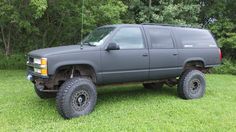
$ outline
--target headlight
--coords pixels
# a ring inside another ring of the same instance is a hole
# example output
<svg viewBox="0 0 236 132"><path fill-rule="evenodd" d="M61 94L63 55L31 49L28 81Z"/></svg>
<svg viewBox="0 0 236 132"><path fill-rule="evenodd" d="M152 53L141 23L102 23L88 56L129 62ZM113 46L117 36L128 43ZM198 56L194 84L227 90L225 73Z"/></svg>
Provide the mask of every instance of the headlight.
<svg viewBox="0 0 236 132"><path fill-rule="evenodd" d="M34 64L45 65L47 65L47 58L43 58L39 59L38 58L34 58Z"/></svg>
<svg viewBox="0 0 236 132"><path fill-rule="evenodd" d="M41 64L41 59L35 58L34 59L34 63L37 64Z"/></svg>
<svg viewBox="0 0 236 132"><path fill-rule="evenodd" d="M44 76L47 76L48 73L47 68L47 58L43 58L37 59L39 58L34 58L34 64L36 64L40 67L34 67L34 72L38 73Z"/></svg>
<svg viewBox="0 0 236 132"><path fill-rule="evenodd" d="M42 74L41 73L41 69L35 68L34 67L34 72Z"/></svg>

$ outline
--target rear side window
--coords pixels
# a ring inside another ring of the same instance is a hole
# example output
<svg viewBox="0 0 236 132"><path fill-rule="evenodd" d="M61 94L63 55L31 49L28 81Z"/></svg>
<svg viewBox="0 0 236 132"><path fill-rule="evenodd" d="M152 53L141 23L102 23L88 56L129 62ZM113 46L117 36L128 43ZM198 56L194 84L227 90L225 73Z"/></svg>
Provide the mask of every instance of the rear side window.
<svg viewBox="0 0 236 132"><path fill-rule="evenodd" d="M180 43L181 43L183 48L210 48L217 47L217 45L214 39L210 33L210 32L206 30L196 29L182 29L178 30L175 30L174 32L177 39L179 39Z"/></svg>
<svg viewBox="0 0 236 132"><path fill-rule="evenodd" d="M149 28L148 31L149 34L152 47L153 48L163 49L174 48L173 41L171 35L171 33L169 29L155 28Z"/></svg>

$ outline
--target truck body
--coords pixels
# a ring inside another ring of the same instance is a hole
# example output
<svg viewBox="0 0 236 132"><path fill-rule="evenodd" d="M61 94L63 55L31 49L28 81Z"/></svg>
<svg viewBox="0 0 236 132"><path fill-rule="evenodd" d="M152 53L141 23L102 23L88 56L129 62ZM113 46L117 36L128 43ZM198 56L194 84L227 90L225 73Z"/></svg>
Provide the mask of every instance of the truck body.
<svg viewBox="0 0 236 132"><path fill-rule="evenodd" d="M42 49L31 51L28 55L28 59L27 63L28 67L28 79L32 81L39 92L52 92L57 93L63 83L72 78L77 77L82 77L89 78L94 85L104 85L118 83L138 82L149 83L162 82L169 85L174 85L179 83L179 79L184 72L191 69L196 69L202 72L205 72L209 69L220 64L222 59L221 52L209 30L204 29L176 26L157 24L120 24L116 25L108 25L97 28L92 32L79 44Z"/></svg>

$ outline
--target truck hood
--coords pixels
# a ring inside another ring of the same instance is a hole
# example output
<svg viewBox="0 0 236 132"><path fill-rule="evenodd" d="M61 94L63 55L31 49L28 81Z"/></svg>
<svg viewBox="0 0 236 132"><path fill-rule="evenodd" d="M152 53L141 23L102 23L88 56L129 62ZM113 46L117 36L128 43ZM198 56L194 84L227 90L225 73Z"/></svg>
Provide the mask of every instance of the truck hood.
<svg viewBox="0 0 236 132"><path fill-rule="evenodd" d="M47 57L53 55L61 54L76 53L80 52L95 51L101 49L98 47L96 47L85 45L84 44L82 49L80 45L69 45L67 46L61 46L57 47L49 48L40 49L29 52L29 55L33 57Z"/></svg>

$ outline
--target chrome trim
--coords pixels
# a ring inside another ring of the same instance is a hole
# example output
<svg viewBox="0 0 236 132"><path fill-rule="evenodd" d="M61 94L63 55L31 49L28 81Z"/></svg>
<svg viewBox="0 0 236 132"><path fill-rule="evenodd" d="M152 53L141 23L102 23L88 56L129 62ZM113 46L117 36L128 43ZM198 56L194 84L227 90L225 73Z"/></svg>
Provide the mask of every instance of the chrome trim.
<svg viewBox="0 0 236 132"><path fill-rule="evenodd" d="M27 80L32 81L33 80L33 76L30 74L27 75Z"/></svg>
<svg viewBox="0 0 236 132"><path fill-rule="evenodd" d="M46 76L40 74L33 71L28 70L28 74L30 74L34 77L38 77L47 79L48 78L50 77L48 75Z"/></svg>
<svg viewBox="0 0 236 132"><path fill-rule="evenodd" d="M27 64L26 65L30 67L41 69L47 69L47 66L45 65L38 64L34 63L34 64L27 62Z"/></svg>

